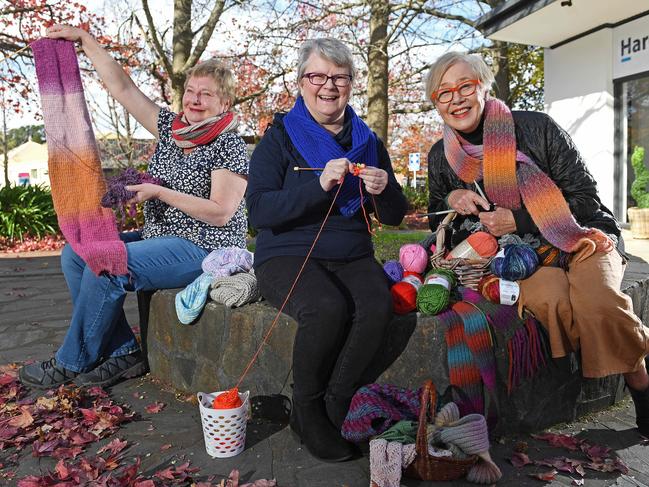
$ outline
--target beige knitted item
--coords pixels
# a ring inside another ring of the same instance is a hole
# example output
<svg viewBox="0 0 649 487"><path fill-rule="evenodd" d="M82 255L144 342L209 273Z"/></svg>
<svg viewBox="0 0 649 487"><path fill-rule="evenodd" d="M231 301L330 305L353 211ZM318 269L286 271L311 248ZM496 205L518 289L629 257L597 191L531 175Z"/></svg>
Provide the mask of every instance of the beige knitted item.
<svg viewBox="0 0 649 487"><path fill-rule="evenodd" d="M257 284L256 277L251 273L240 273L229 276L225 276L214 279L210 293L210 297L215 301L223 304L231 308L236 307L259 300L261 296Z"/></svg>
<svg viewBox="0 0 649 487"><path fill-rule="evenodd" d="M402 469L406 468L415 459L415 444L408 444L404 445L398 442L389 442L384 439L378 438L370 441L369 447L370 455L370 479L379 487L400 487L401 483Z"/></svg>

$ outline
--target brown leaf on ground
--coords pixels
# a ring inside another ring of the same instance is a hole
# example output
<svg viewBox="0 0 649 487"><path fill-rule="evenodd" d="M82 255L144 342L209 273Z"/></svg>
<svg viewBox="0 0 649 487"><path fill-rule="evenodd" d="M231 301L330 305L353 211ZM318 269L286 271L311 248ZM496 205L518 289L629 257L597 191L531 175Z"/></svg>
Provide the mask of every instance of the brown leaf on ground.
<svg viewBox="0 0 649 487"><path fill-rule="evenodd" d="M534 463L529 459L529 458L527 454L519 452L515 452L510 459L510 461L514 467L519 468L520 468L526 465Z"/></svg>
<svg viewBox="0 0 649 487"><path fill-rule="evenodd" d="M145 409L148 413L152 414L156 414L160 412L165 407L165 403L160 402L156 402L146 406Z"/></svg>
<svg viewBox="0 0 649 487"><path fill-rule="evenodd" d="M546 433L542 433L544 434L531 435L533 438L548 442L551 445L555 447L565 448L571 451L575 451L579 449L579 445L583 442L571 435L562 434Z"/></svg>
<svg viewBox="0 0 649 487"><path fill-rule="evenodd" d="M170 444L165 444L160 447L160 451L165 451L171 448L172 446L172 444L168 443Z"/></svg>
<svg viewBox="0 0 649 487"><path fill-rule="evenodd" d="M100 448L97 452L98 455L107 451L114 455L122 451L127 446L128 442L125 440L120 440L119 438L115 438L115 439Z"/></svg>
<svg viewBox="0 0 649 487"><path fill-rule="evenodd" d="M530 477L547 482L548 482L552 481L556 479L557 471L558 470L551 470L551 471L533 474L528 474Z"/></svg>

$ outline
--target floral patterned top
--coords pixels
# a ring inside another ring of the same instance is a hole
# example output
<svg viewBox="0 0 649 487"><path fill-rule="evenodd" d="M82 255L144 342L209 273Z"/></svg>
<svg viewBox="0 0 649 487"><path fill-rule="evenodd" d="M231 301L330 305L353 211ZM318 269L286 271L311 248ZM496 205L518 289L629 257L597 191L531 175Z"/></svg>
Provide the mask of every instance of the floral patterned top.
<svg viewBox="0 0 649 487"><path fill-rule="evenodd" d="M166 187L184 193L203 198L209 199L211 188L211 171L219 169L225 169L240 175L248 175L249 159L246 144L240 136L232 132L223 133L210 143L198 147L187 155L174 143L171 133L171 125L176 114L164 108L159 111L158 124L159 140L147 169L151 175L162 179ZM142 234L144 239L165 236L176 236L186 239L207 250L230 246L245 248L246 244L247 222L244 210L244 202L243 198L233 216L224 226L218 227L191 217L182 211L159 200L147 200L144 205L145 222Z"/></svg>

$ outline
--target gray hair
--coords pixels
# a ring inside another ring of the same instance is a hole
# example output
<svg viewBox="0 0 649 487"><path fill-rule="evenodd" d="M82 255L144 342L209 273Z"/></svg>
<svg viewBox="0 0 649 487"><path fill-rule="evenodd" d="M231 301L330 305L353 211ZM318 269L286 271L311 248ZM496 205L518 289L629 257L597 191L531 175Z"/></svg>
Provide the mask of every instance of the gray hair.
<svg viewBox="0 0 649 487"><path fill-rule="evenodd" d="M342 42L336 39L330 38L320 38L316 39L310 39L304 42L299 51L297 75L299 81L305 73L307 63L311 55L315 53L321 57L330 61L339 67L348 68L353 79L356 73L352 54L349 48Z"/></svg>
<svg viewBox="0 0 649 487"><path fill-rule="evenodd" d="M488 92L494 82L494 76L491 70L480 56L476 55L457 52L448 52L439 57L432 65L425 80L425 89L426 99L430 100L433 93L438 90L443 76L448 69L454 65L461 62L467 63Z"/></svg>

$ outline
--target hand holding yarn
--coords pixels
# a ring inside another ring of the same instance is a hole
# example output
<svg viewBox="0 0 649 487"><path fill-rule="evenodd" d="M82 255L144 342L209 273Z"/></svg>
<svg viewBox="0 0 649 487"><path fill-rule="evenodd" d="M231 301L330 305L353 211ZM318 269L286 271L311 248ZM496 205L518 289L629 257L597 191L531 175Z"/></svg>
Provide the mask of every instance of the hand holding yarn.
<svg viewBox="0 0 649 487"><path fill-rule="evenodd" d="M162 186L163 182L161 179L154 177L147 173L140 172L133 168L127 168L123 173L107 180L107 191L101 199L101 207L117 209L122 215L122 219L124 219L123 209L124 205L130 205L129 214L131 217L135 217L135 206L133 199L137 194L129 189L136 185L147 184Z"/></svg>
<svg viewBox="0 0 649 487"><path fill-rule="evenodd" d="M496 207L494 211L480 212L479 215L480 221L489 233L497 237L507 234L512 233L516 231L516 223L512 211L509 209L501 207Z"/></svg>
<svg viewBox="0 0 649 487"><path fill-rule="evenodd" d="M461 215L468 215L470 214L477 215L482 211L488 211L490 207L489 202L484 198L475 192L467 189L458 189L450 192L447 199L450 208L451 208Z"/></svg>
<svg viewBox="0 0 649 487"><path fill-rule="evenodd" d="M368 193L376 195L381 194L387 185L388 181L387 171L374 167L368 166L363 168L359 171L358 176L363 182Z"/></svg>
<svg viewBox="0 0 649 487"><path fill-rule="evenodd" d="M354 171L355 165L346 158L342 158L338 159L333 159L327 162L319 178L320 184L324 191L329 191L342 182L346 174Z"/></svg>
<svg viewBox="0 0 649 487"><path fill-rule="evenodd" d="M126 190L134 194L133 198L127 202L131 204L138 203L142 203L149 200L154 199L159 199L163 188L158 185L150 183L143 183L140 184L125 186Z"/></svg>

